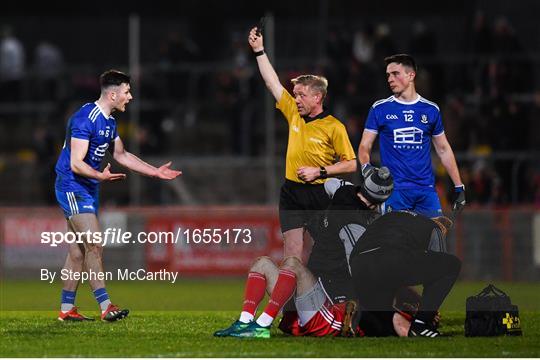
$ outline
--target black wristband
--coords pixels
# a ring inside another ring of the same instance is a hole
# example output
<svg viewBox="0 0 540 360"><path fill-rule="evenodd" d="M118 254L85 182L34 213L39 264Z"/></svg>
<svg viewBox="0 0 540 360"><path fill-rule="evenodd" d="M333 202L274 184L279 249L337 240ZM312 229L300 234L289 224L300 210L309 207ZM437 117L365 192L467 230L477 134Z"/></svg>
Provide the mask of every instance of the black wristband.
<svg viewBox="0 0 540 360"><path fill-rule="evenodd" d="M254 52L254 57L257 57L265 54L264 49L256 52Z"/></svg>
<svg viewBox="0 0 540 360"><path fill-rule="evenodd" d="M325 179L329 176L328 175L327 171L325 167L320 167L320 173L319 178L321 179Z"/></svg>

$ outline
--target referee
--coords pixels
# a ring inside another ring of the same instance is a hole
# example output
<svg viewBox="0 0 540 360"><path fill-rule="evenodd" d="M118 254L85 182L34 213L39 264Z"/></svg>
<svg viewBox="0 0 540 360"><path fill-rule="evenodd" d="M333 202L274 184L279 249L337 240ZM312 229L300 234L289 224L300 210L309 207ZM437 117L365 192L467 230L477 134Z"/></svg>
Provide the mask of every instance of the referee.
<svg viewBox="0 0 540 360"><path fill-rule="evenodd" d="M284 115L289 125L289 134L287 151L285 180L280 193L279 212L281 228L284 240L284 262L293 256L301 261L302 257L304 230L310 220L310 215L326 208L330 202L324 190L324 183L329 175L356 172L356 157L345 128L342 123L323 109L323 102L326 95L328 82L324 77L312 75L303 75L291 80L294 86L293 96L283 87L264 50L262 32L255 26L249 33L248 42L254 52L262 78L277 102L276 106ZM297 282L295 273L281 269L271 294L269 302L257 320L257 324L262 327L270 326L280 309L293 296Z"/></svg>
<svg viewBox="0 0 540 360"><path fill-rule="evenodd" d="M292 256L301 259L303 244L303 234L311 212L325 209L330 202L323 188L327 177L356 171L356 157L344 125L323 108L324 99L327 93L327 79L321 76L311 75L302 75L290 80L294 86L292 95L283 87L264 50L263 37L256 26L250 32L248 40L256 58L260 72L265 83L277 102L276 107L282 112L289 124L289 134L286 161L285 181L281 189L279 208L280 222L284 240L284 258Z"/></svg>

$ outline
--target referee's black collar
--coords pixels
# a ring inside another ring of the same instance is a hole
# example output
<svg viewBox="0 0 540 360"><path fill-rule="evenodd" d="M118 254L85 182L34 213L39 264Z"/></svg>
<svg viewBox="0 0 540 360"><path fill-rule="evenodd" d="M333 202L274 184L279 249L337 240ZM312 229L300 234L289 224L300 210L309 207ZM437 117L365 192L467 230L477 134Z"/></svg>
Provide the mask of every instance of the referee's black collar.
<svg viewBox="0 0 540 360"><path fill-rule="evenodd" d="M327 109L323 108L323 110L320 114L316 115L313 117L307 116L303 117L304 121L307 123L320 119L322 119L328 116L329 115L329 111Z"/></svg>

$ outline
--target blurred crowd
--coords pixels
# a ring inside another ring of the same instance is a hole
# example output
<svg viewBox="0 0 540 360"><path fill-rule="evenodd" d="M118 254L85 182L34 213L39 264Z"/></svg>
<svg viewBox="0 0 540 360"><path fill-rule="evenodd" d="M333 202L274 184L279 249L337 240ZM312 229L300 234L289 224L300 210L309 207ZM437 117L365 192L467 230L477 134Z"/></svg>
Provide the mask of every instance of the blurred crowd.
<svg viewBox="0 0 540 360"><path fill-rule="evenodd" d="M329 25L320 56L312 62L277 61L279 74L283 82L299 73L316 72L324 74L329 80L329 94L326 105L347 127L353 146L357 149L369 108L374 101L391 95L386 84L384 57L403 51L414 56L418 62L417 89L422 96L439 104L447 135L456 153L470 202L475 204L540 203L540 165L538 159L530 156L540 151L538 118L540 114L540 89L535 79L538 62L528 51L509 19L503 16L489 19L479 11L470 21L466 39L454 39L454 56L443 50L448 39L440 35L425 22L418 21L410 26L410 33L399 35L399 43L390 23L381 22L361 25ZM138 141L142 154L264 156L263 86L246 41L246 32L235 29L220 35L226 40L210 54L204 52L197 36L188 29L170 29L154 45L155 57L143 65L140 80L141 118L145 119L135 130L124 116L119 119L121 135L128 141ZM65 60L64 49L48 39L40 40L33 49L26 48L13 27L5 26L1 29L0 50L0 122L3 153L17 153L22 159L31 159L41 166L36 170L46 188L52 188L51 170L63 140L66 117L83 102L96 100L99 89L96 76L104 69L80 69ZM450 191L442 167L437 164L441 192ZM285 139L286 125L278 121L278 139ZM52 192L46 192L43 202L53 202ZM6 119L11 119L19 124L18 130L8 132L15 126ZM280 151L284 151L286 144L278 144Z"/></svg>

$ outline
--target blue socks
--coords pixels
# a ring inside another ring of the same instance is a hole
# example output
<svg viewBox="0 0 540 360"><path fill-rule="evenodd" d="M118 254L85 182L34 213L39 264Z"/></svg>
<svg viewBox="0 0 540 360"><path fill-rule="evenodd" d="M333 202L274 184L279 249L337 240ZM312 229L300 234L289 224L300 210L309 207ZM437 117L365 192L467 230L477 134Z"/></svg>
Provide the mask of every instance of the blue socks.
<svg viewBox="0 0 540 360"><path fill-rule="evenodd" d="M70 311L74 306L75 301L76 293L75 291L62 290L61 301L61 311L64 312Z"/></svg>
<svg viewBox="0 0 540 360"><path fill-rule="evenodd" d="M62 290L61 301L61 311L64 312L70 311L74 306L76 295L76 291ZM99 288L101 289L96 289L93 293L100 307L102 312L106 311L108 307L111 302L108 294L105 288Z"/></svg>
<svg viewBox="0 0 540 360"><path fill-rule="evenodd" d="M97 289L93 292L97 302L98 302L101 309L102 313L106 311L108 307L111 303L109 296L105 288L99 288L101 289Z"/></svg>

